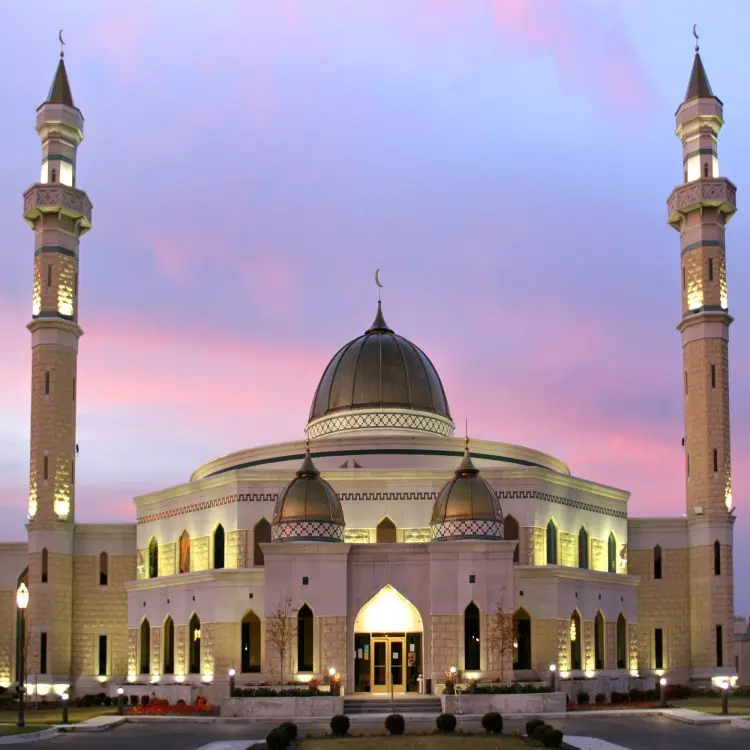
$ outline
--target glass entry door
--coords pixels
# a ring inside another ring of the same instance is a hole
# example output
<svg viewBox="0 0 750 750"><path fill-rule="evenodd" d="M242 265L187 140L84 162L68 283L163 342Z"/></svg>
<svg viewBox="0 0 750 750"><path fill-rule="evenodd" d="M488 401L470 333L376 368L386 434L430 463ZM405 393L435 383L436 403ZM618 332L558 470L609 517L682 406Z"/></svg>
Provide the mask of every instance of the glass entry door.
<svg viewBox="0 0 750 750"><path fill-rule="evenodd" d="M383 637L372 637L372 665L371 684L373 693L389 693L393 690L396 694L406 692L405 643L406 639L402 636L392 637L387 636Z"/></svg>

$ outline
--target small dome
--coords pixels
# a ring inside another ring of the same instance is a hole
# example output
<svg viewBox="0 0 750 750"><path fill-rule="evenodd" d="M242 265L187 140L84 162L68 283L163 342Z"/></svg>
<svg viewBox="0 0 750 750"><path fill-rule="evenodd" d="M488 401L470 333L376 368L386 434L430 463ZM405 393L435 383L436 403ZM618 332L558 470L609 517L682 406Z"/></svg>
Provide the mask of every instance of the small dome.
<svg viewBox="0 0 750 750"><path fill-rule="evenodd" d="M434 503L431 524L431 536L433 540L462 539L503 539L503 515L499 502L493 489L479 474L471 459L467 440L464 456L452 479L441 489Z"/></svg>
<svg viewBox="0 0 750 750"><path fill-rule="evenodd" d="M327 426L317 425L307 433L312 438L347 429L378 428L419 429L446 435L452 434L452 424L447 399L438 373L427 355L416 345L395 333L385 322L380 301L374 322L364 334L346 344L335 354L322 375L311 406L309 422L326 422ZM408 415L404 411L421 413L421 419ZM346 412L357 411L356 417L347 419Z"/></svg>

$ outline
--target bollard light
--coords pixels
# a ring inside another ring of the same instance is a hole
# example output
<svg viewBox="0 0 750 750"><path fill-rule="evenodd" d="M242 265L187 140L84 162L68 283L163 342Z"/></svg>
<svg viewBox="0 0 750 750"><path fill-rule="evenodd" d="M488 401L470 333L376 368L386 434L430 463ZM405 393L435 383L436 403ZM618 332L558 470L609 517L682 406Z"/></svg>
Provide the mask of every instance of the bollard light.
<svg viewBox="0 0 750 750"><path fill-rule="evenodd" d="M665 708L666 704L666 692L667 680L665 677L661 677L659 681L660 687L660 706Z"/></svg>
<svg viewBox="0 0 750 750"><path fill-rule="evenodd" d="M234 697L235 691L235 676L236 672L234 668L230 668L228 673L229 677L229 687L230 697Z"/></svg>
<svg viewBox="0 0 750 750"><path fill-rule="evenodd" d="M457 672L457 668L453 665L452 664L449 670L451 674L455 676L455 675Z"/></svg>
<svg viewBox="0 0 750 750"><path fill-rule="evenodd" d="M124 711L124 691L122 687L117 687L117 705L118 715L123 715Z"/></svg>
<svg viewBox="0 0 750 750"><path fill-rule="evenodd" d="M727 681L721 682L721 688L723 689L722 696L722 709L721 711L723 715L728 715L728 692L731 684Z"/></svg>
<svg viewBox="0 0 750 750"><path fill-rule="evenodd" d="M63 692L61 696L62 704L62 724L69 724L68 709L69 693Z"/></svg>
<svg viewBox="0 0 750 750"><path fill-rule="evenodd" d="M554 693L556 692L556 676L557 668L556 664L550 664L549 668L550 674L550 684L551 692Z"/></svg>

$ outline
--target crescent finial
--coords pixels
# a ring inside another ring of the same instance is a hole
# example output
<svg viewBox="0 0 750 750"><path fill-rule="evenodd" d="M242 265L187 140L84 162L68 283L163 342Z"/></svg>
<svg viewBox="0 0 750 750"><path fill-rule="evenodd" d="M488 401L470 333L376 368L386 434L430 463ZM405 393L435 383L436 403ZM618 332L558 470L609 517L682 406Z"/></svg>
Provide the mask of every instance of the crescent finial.
<svg viewBox="0 0 750 750"><path fill-rule="evenodd" d="M379 277L379 273L380 269L378 268L375 272L375 282L378 288L378 300L380 303L381 299L381 293L380 291L383 287L384 286L380 281Z"/></svg>
<svg viewBox="0 0 750 750"><path fill-rule="evenodd" d="M64 57L64 47L66 43L63 39L63 31L61 28L59 31L58 38L61 45L60 58Z"/></svg>
<svg viewBox="0 0 750 750"><path fill-rule="evenodd" d="M699 36L697 32L697 24L693 24L693 35L695 39L695 52L697 53L699 50L699 46L698 39L699 41Z"/></svg>

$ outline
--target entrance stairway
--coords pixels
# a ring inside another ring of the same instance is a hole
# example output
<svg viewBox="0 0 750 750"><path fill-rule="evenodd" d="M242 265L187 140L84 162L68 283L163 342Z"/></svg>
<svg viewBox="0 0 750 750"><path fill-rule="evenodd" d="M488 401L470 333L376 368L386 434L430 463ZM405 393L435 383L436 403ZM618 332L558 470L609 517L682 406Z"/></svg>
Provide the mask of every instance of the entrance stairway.
<svg viewBox="0 0 750 750"><path fill-rule="evenodd" d="M439 715L441 711L441 702L439 698L433 696L415 697L410 697L406 695L394 696L394 701L384 697L361 697L344 699L344 714L350 715L398 713L403 714L418 714Z"/></svg>

